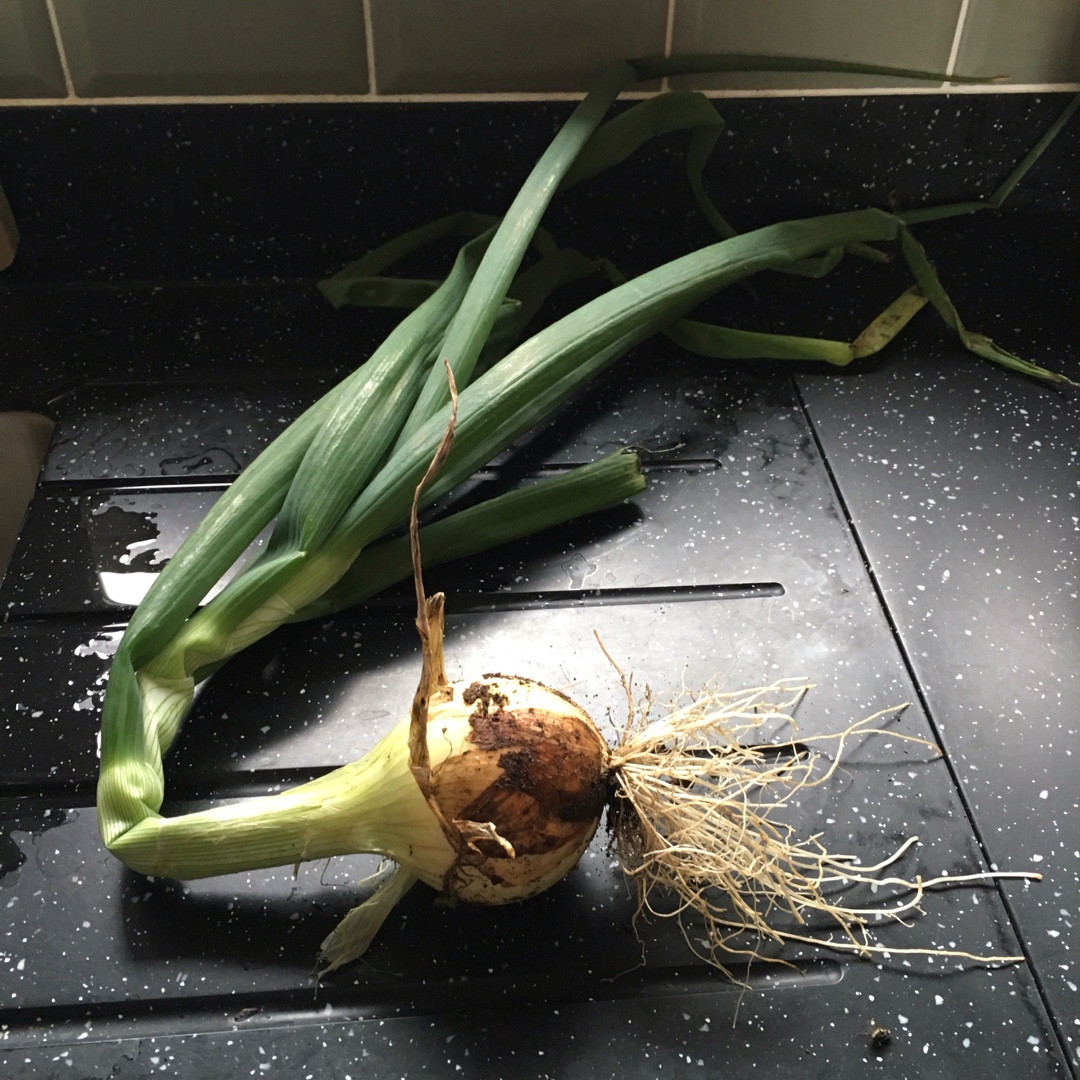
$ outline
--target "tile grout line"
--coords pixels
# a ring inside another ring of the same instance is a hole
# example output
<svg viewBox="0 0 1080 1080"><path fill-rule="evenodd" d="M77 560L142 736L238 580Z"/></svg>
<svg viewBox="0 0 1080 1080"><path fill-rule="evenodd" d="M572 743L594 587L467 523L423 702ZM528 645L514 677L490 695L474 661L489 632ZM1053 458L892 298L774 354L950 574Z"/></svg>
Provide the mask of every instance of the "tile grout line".
<svg viewBox="0 0 1080 1080"><path fill-rule="evenodd" d="M75 99L76 95L73 81L70 70L55 8L54 0L45 0L45 4L64 81L68 99Z"/></svg>
<svg viewBox="0 0 1080 1080"><path fill-rule="evenodd" d="M663 54L665 58L670 58L672 54L673 38L676 4L677 0L668 0L665 30L665 36ZM670 90L669 78L666 74L661 81L661 92L666 92Z"/></svg>
<svg viewBox="0 0 1080 1080"><path fill-rule="evenodd" d="M950 76L954 75L960 47L965 28L969 5L969 0L961 0L952 42L946 68L946 75Z"/></svg>
<svg viewBox="0 0 1080 1080"><path fill-rule="evenodd" d="M371 11L371 0L362 0L362 8L365 36L365 46L368 69L368 95L373 98L378 96L372 12Z"/></svg>

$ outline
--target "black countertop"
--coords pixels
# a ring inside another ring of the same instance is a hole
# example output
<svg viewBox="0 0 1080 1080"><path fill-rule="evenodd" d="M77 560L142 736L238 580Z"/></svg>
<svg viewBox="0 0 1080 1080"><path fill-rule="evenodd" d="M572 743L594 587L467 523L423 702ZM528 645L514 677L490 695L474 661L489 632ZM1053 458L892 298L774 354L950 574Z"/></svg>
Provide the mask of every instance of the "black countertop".
<svg viewBox="0 0 1080 1080"><path fill-rule="evenodd" d="M591 459L618 446L644 447L649 489L631 505L428 576L449 594L448 659L459 671L517 668L571 692L599 719L622 705L593 633L662 700L716 677L731 688L794 674L817 683L799 714L803 732L834 732L873 710L911 700L897 730L940 742L945 758L884 736L859 741L833 783L798 804L795 824L873 862L916 834L905 875L1037 868L1044 880L935 891L910 927L881 926L888 954L864 961L808 948L785 948L792 967L754 966L745 993L693 958L669 921L630 931L633 906L601 835L568 880L533 902L492 912L442 906L416 888L363 961L312 985L318 942L352 904L369 859L180 884L129 873L100 846L93 807L96 735L109 661L137 593L240 468L299 410L365 356L391 323L385 312L331 311L312 283L378 241L451 209L499 210L566 110L555 105L144 107L0 110L3 181L25 236L18 262L0 281L1 388L9 403L50 409L60 423L0 601L0 906L0 1076L446 1075L597 1077L796 1071L799 1076L1076 1076L1080 833L1073 776L1079 708L1078 435L1075 391L1037 384L966 355L929 311L878 358L840 376L805 366L704 362L657 341L628 356L500 464L521 473ZM715 197L739 226L869 204L941 202L988 192L1065 103L1059 95L725 101L731 130L709 172ZM418 664L407 593L394 593L329 621L281 630L243 653L205 687L167 764L171 809L279 788L361 755L408 705ZM1078 135L1068 129L1005 209L919 230L968 325L1079 381ZM684 186L678 138L552 207L553 232L634 272L709 239ZM750 328L851 338L904 284L904 270L847 262L821 283L771 275L712 304L712 314ZM996 969L900 952L919 945L1026 954L1027 964ZM888 1047L871 1045L873 1025L893 1033Z"/></svg>

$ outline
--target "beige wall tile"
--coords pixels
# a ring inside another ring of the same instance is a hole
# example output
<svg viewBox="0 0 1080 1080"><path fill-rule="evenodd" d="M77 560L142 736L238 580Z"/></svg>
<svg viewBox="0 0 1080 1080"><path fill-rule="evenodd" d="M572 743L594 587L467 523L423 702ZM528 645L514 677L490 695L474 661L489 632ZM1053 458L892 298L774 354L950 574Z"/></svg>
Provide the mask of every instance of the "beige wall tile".
<svg viewBox="0 0 1080 1080"><path fill-rule="evenodd" d="M50 22L44 0L0 0L0 98L62 97L67 93Z"/></svg>
<svg viewBox="0 0 1080 1080"><path fill-rule="evenodd" d="M1080 2L1076 0L971 0L965 23L958 59L960 71L1007 75L1011 82L1022 83L1080 82Z"/></svg>
<svg viewBox="0 0 1080 1080"><path fill-rule="evenodd" d="M53 0L76 92L83 96L367 93L369 89L363 0ZM384 94L558 92L582 92L603 63L623 57L664 52L669 0L371 0L377 89ZM950 54L962 0L674 0L673 53L750 52L816 56L944 71ZM970 0L956 68L963 74L1007 74L1014 83L1080 82L1080 0ZM66 89L45 0L0 0L0 99L65 96ZM754 90L915 86L907 80L836 74L747 73L672 79L673 86Z"/></svg>
<svg viewBox="0 0 1080 1080"><path fill-rule="evenodd" d="M361 93L368 87L362 8L358 0L84 0L55 0L62 38L77 93L85 96L187 94Z"/></svg>
<svg viewBox="0 0 1080 1080"><path fill-rule="evenodd" d="M774 53L945 71L962 0L752 0L676 0L673 42L673 53ZM905 80L825 73L803 74L747 73L677 79L680 85L702 88L806 88L860 86L917 85Z"/></svg>
<svg viewBox="0 0 1080 1080"><path fill-rule="evenodd" d="M668 0L372 0L373 35L376 58L376 81L379 93L573 91L586 90L594 74L604 63L630 56L663 53Z"/></svg>

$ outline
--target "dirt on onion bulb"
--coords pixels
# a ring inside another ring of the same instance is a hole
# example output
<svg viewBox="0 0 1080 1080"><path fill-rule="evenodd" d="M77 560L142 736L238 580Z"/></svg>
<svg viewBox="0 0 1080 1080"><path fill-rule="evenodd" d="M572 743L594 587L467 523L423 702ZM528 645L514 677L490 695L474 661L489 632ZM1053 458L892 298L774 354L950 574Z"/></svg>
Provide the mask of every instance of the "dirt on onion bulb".
<svg viewBox="0 0 1080 1080"><path fill-rule="evenodd" d="M356 851L375 851L393 861L397 867L366 902L353 910L323 944L321 955L328 971L362 954L396 901L417 880L457 900L494 906L530 898L559 881L575 866L593 838L611 794L610 752L606 741L583 709L564 695L540 683L515 676L489 674L473 681L440 684L428 695L424 740L428 760L417 765L412 754L413 716L403 719L364 760L378 772L377 788L390 798L381 799L366 778L357 777L364 805L349 808L368 836L354 836ZM441 594L427 602L439 608L438 629L432 620L430 637L441 639Z"/></svg>

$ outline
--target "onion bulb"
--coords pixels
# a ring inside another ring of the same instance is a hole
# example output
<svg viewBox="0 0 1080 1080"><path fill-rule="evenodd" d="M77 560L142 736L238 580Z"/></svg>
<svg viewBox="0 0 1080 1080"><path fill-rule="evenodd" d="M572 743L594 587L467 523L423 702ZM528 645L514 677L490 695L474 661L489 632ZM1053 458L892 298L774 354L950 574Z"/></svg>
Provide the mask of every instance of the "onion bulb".
<svg viewBox="0 0 1080 1080"><path fill-rule="evenodd" d="M353 849L379 853L397 864L394 873L324 941L321 954L327 972L364 952L398 897L417 880L458 901L494 905L529 899L562 879L578 862L595 834L610 796L609 746L586 712L566 696L536 681L493 673L476 680L448 684L431 696L426 733L429 762L426 786L413 779L408 736L412 717L405 717L364 760L379 773L369 771L362 784L364 806L350 807L363 834L352 837ZM376 790L392 797L384 801L372 798Z"/></svg>
<svg viewBox="0 0 1080 1080"><path fill-rule="evenodd" d="M562 879L578 862L596 831L611 791L612 774L608 743L585 711L567 696L534 680L495 673L455 684L447 681L443 655L444 595L427 596L423 587L416 511L422 486L437 472L453 444L457 399L452 372L447 364L453 414L441 445L414 494L410 528L418 629L422 645L422 671L409 716L388 737L386 761L402 777L401 789L422 800L427 814L417 808L409 819L421 825L422 841L407 835L396 848L383 851L398 867L367 902L354 909L321 946L326 972L362 954L399 896L418 879L458 900L497 905L534 896Z"/></svg>
<svg viewBox="0 0 1080 1080"><path fill-rule="evenodd" d="M500 903L532 897L563 877L578 861L597 829L609 792L608 745L585 711L569 698L537 682L514 676L486 675L477 682L452 684L429 708L427 739L431 763L431 789L441 819L462 835L449 865L417 868L420 879L460 900Z"/></svg>

